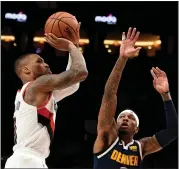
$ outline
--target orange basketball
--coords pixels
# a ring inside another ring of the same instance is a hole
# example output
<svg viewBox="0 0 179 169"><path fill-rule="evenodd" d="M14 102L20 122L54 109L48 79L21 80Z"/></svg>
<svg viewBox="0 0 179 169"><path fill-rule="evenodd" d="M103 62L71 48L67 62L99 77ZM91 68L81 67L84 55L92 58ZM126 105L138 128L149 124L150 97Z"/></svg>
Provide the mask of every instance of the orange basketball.
<svg viewBox="0 0 179 169"><path fill-rule="evenodd" d="M56 36L60 38L64 38L69 40L73 42L75 44L77 44L79 40L78 22L74 15L69 14L71 13L63 12L57 12L53 14L47 19L45 26L45 33L52 33Z"/></svg>

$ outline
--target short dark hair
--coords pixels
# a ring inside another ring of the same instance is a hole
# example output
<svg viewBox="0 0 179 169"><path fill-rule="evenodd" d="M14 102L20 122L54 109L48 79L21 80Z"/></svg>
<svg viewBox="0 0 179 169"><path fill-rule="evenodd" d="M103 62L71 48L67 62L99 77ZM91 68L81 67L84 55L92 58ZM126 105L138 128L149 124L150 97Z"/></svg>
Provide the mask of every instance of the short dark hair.
<svg viewBox="0 0 179 169"><path fill-rule="evenodd" d="M15 60L14 65L14 70L17 76L19 77L21 69L22 63L22 61L31 55L33 54L31 53L26 53L28 54L24 54L20 56Z"/></svg>

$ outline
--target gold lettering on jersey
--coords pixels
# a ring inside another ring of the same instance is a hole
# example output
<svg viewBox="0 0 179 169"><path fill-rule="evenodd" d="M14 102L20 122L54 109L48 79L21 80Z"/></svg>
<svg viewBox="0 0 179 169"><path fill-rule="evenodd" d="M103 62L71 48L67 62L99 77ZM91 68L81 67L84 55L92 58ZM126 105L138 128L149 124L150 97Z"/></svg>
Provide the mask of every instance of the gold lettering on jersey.
<svg viewBox="0 0 179 169"><path fill-rule="evenodd" d="M123 153L116 151L118 150L113 150L112 154L111 155L110 159L122 164L132 166L138 166L138 156L131 155L121 154Z"/></svg>
<svg viewBox="0 0 179 169"><path fill-rule="evenodd" d="M130 146L129 149L133 151L137 151L137 146Z"/></svg>

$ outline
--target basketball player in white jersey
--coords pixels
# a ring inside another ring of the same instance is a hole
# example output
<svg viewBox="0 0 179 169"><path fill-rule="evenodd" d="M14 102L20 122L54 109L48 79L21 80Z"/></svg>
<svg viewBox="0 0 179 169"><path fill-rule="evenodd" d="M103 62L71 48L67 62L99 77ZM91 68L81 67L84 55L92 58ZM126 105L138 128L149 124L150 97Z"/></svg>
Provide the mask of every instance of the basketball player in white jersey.
<svg viewBox="0 0 179 169"><path fill-rule="evenodd" d="M17 93L15 101L15 111L14 115L15 127L15 139L16 143L13 149L14 153L7 161L4 168L47 168L45 160L49 155L50 151L49 152L50 143L54 133L55 121L57 106L56 102L57 102L70 95L77 91L79 87L79 82L85 80L88 74L85 61L82 54L76 46L71 42L67 40L62 38L58 38L51 34L47 34L46 37L46 41L53 47L60 50L69 51L70 55L69 57L69 61L67 66L67 70L59 74L52 74L49 67L39 55L33 54L28 54L24 55L17 59L15 64L15 68L17 76L21 79L23 83L23 87Z"/></svg>

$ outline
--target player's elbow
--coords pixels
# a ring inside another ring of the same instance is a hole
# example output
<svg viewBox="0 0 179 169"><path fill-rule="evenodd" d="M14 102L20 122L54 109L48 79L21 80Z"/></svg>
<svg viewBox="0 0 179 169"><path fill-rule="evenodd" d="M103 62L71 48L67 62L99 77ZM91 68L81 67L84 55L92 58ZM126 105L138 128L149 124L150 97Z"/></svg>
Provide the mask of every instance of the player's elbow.
<svg viewBox="0 0 179 169"><path fill-rule="evenodd" d="M168 131L173 138L176 138L178 135L178 128L176 124L175 126L172 126L174 127L167 129L170 131Z"/></svg>
<svg viewBox="0 0 179 169"><path fill-rule="evenodd" d="M176 137L178 136L178 120L176 117L175 122L173 119L173 122L168 124L167 129L165 129L169 132L167 133L170 133L171 136Z"/></svg>
<svg viewBox="0 0 179 169"><path fill-rule="evenodd" d="M80 85L80 83L77 83L71 86L71 90L70 95L74 93L79 89Z"/></svg>
<svg viewBox="0 0 179 169"><path fill-rule="evenodd" d="M74 70L74 75L76 79L78 79L79 82L83 81L87 78L88 74L88 72L86 68L80 68L79 70L75 71Z"/></svg>

